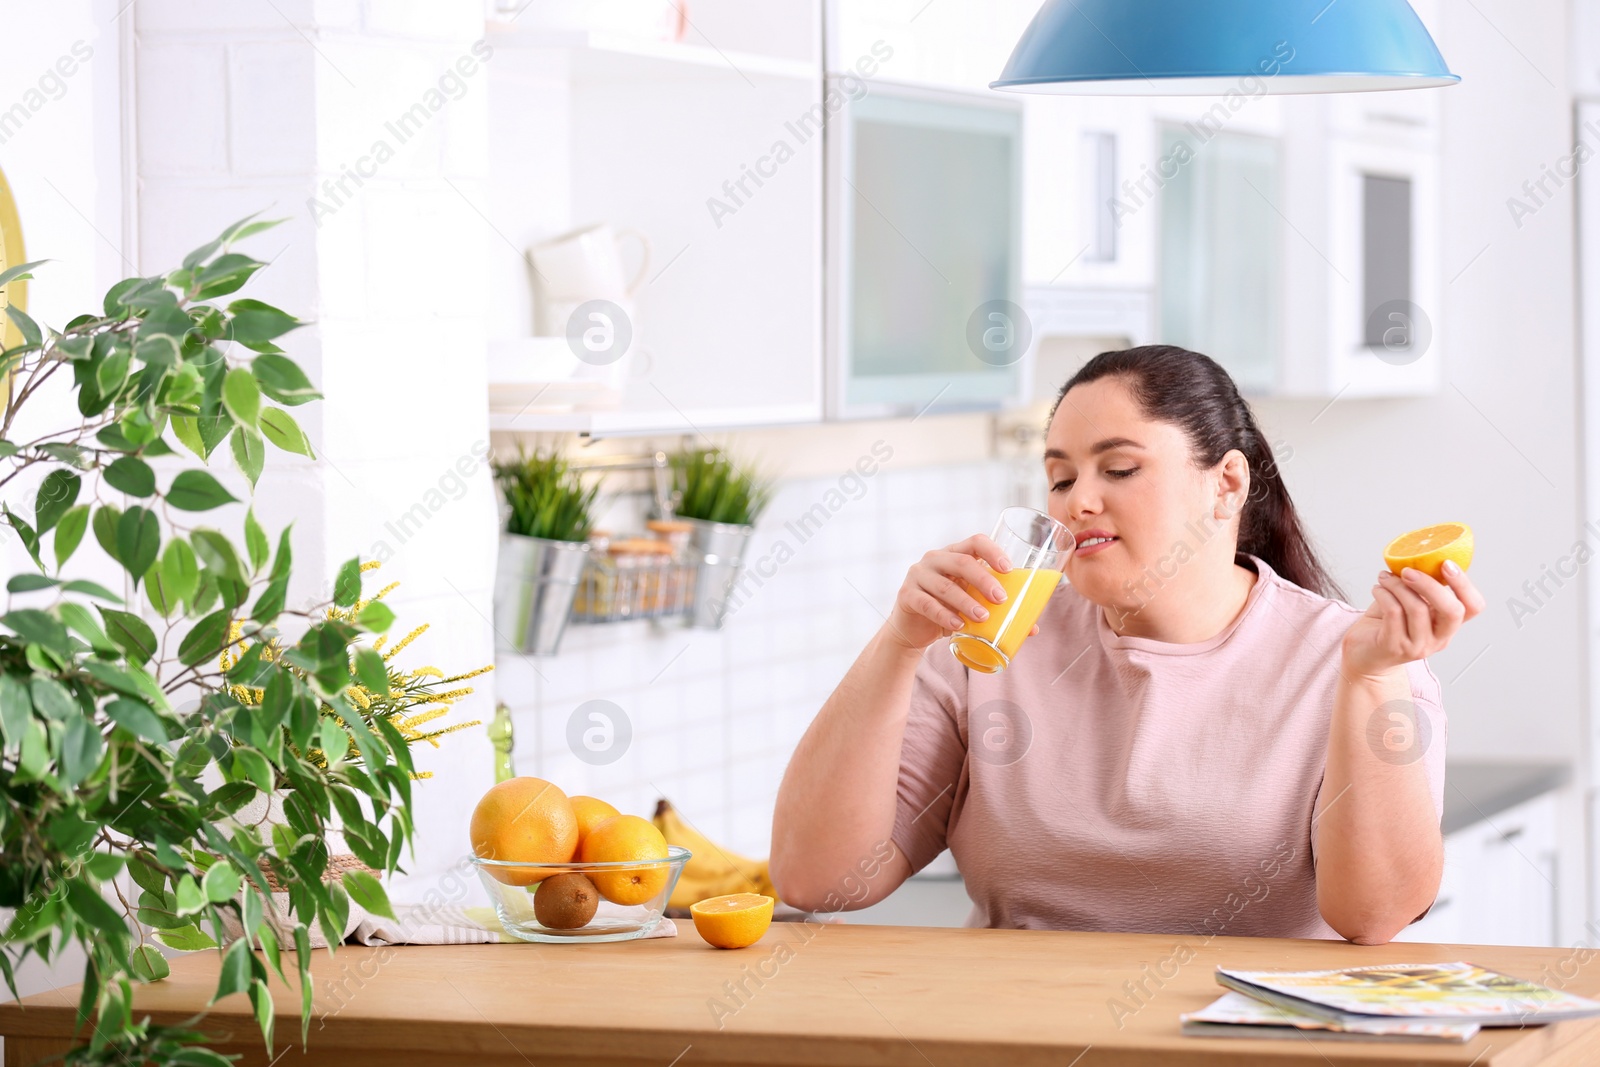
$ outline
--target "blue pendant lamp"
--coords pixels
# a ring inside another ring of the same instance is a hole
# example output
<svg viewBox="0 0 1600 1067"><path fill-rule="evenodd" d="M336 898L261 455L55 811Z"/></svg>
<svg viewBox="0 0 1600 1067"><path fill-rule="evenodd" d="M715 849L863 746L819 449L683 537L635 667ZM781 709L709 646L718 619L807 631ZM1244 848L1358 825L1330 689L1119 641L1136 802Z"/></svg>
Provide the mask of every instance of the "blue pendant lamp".
<svg viewBox="0 0 1600 1067"><path fill-rule="evenodd" d="M1240 87L1240 80L1258 78L1272 94L1355 92L1434 87L1458 83L1426 29L1406 0L1161 0L1046 0L1020 39L994 88L1024 92L1077 95L1219 95ZM1261 92L1253 80L1242 91Z"/></svg>

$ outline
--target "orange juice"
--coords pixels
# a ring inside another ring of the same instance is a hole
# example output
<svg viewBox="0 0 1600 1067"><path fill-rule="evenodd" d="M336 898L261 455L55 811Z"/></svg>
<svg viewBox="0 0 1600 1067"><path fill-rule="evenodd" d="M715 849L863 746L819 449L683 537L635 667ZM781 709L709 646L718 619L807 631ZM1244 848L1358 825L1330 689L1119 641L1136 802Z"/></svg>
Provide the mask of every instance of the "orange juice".
<svg viewBox="0 0 1600 1067"><path fill-rule="evenodd" d="M1016 568L1004 573L991 572L1008 595L1001 605L995 604L964 582L967 592L990 608L989 618L981 621L968 620L962 628L952 635L951 649L957 660L970 669L985 673L997 673L1007 666L1028 634L1064 575L1060 570L1040 568Z"/></svg>

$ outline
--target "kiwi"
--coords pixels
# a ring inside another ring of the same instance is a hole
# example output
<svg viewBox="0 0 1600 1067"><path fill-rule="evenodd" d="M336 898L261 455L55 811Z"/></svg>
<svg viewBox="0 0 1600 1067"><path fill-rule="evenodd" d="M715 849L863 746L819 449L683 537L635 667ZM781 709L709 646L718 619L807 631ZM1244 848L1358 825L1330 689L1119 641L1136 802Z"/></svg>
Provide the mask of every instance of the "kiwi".
<svg viewBox="0 0 1600 1067"><path fill-rule="evenodd" d="M534 916L540 924L551 929L578 929L589 923L598 911L599 893L594 884L581 873L567 873L552 876L542 881L534 895Z"/></svg>

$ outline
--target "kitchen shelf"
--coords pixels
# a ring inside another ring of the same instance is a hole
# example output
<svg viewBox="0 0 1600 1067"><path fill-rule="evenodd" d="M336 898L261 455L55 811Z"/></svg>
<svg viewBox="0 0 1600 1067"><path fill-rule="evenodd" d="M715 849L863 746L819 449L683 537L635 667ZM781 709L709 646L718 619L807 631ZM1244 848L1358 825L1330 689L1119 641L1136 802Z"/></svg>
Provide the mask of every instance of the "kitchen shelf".
<svg viewBox="0 0 1600 1067"><path fill-rule="evenodd" d="M640 436L665 433L689 434L722 430L818 423L821 416L815 404L747 409L726 409L578 411L549 411L529 410L518 413L490 410L490 430L510 432L567 432L596 437Z"/></svg>
<svg viewBox="0 0 1600 1067"><path fill-rule="evenodd" d="M524 337L490 342L488 346L488 401L491 411L563 413L578 408L594 409L618 405L621 397L620 390L601 380L585 380L577 376L580 367L565 337Z"/></svg>
<svg viewBox="0 0 1600 1067"><path fill-rule="evenodd" d="M754 75L814 81L821 79L821 66L815 62L595 31L524 28L510 23L491 21L487 27L487 37L494 47L518 47L563 50L571 57L571 74L574 78L613 81L703 78L724 75L734 79Z"/></svg>

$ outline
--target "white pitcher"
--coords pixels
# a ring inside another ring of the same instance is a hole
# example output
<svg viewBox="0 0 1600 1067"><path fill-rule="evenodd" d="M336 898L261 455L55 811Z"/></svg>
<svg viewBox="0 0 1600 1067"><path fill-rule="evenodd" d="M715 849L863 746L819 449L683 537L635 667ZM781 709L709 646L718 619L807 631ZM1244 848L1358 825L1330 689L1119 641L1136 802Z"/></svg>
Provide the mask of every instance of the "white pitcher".
<svg viewBox="0 0 1600 1067"><path fill-rule="evenodd" d="M647 277L651 256L651 245L645 235L635 230L616 230L604 223L586 227L539 244L529 251L537 296L537 332L545 337L565 334L570 316L580 305L593 300L607 300L617 304L632 316L633 298ZM639 264L630 278L624 266L621 242L630 237L639 243Z"/></svg>

